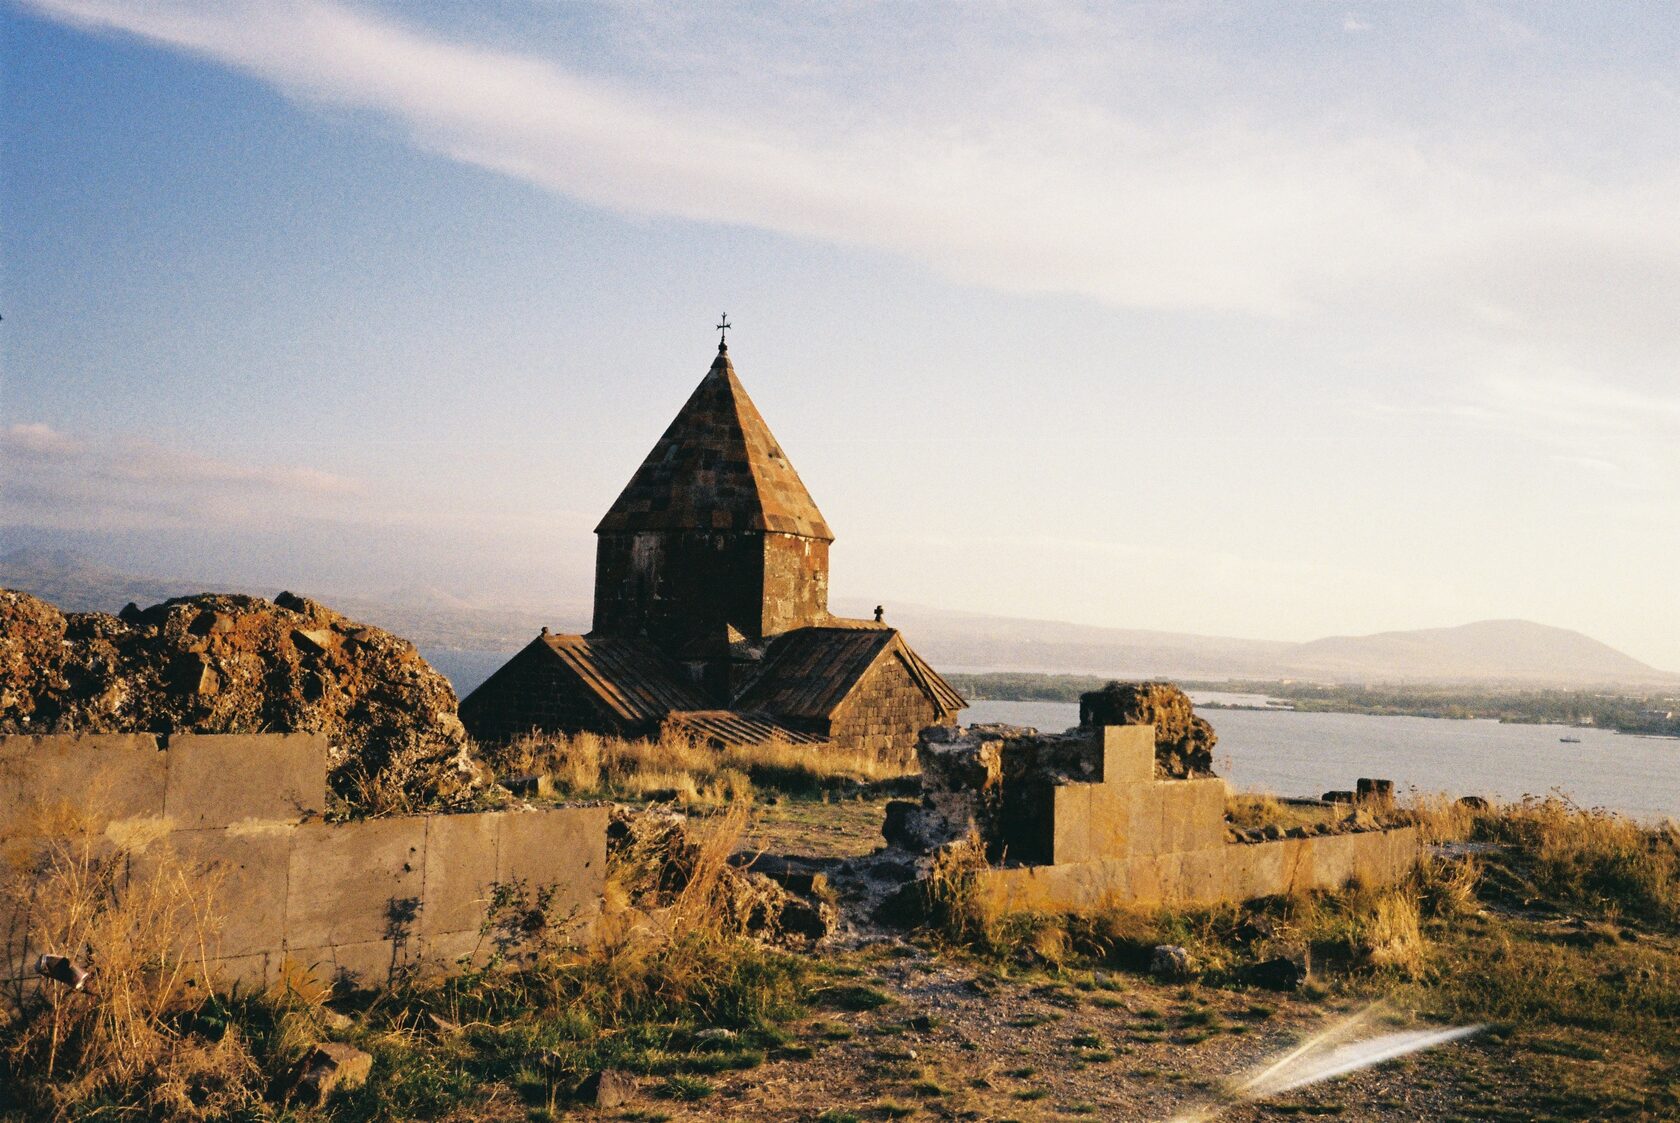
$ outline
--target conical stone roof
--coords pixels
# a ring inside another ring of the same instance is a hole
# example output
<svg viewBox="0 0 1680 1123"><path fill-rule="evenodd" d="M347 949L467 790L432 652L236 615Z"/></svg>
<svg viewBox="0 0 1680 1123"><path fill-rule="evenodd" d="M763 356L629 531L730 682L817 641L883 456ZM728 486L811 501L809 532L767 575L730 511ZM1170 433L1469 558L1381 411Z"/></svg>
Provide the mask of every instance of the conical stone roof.
<svg viewBox="0 0 1680 1123"><path fill-rule="evenodd" d="M834 537L800 478L737 378L725 347L721 345L712 366L595 530L597 534L648 531L773 531L829 541Z"/></svg>

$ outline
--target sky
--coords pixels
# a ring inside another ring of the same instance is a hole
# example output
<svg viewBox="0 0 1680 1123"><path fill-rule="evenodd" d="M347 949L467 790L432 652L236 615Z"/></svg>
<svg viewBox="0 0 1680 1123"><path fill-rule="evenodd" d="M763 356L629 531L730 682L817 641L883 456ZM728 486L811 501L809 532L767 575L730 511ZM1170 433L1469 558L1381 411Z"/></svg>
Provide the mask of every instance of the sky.
<svg viewBox="0 0 1680 1123"><path fill-rule="evenodd" d="M597 522L709 364L725 309L734 365L836 533L831 587L837 604L893 602L1116 626L1288 640L1519 617L1584 631L1661 667L1680 669L1680 94L1680 10L1667 5L1491 4L664 3L25 0L0 5L0 544L70 547L132 572L363 595L426 587L481 604L586 604Z"/></svg>

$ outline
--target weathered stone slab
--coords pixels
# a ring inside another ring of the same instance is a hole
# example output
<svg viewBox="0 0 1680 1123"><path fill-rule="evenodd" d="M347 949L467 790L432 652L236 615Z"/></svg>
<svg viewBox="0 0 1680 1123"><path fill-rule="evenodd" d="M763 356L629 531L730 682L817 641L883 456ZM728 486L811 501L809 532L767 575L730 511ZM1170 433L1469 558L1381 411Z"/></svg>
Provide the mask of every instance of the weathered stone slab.
<svg viewBox="0 0 1680 1123"><path fill-rule="evenodd" d="M1239 901L1285 894L1285 869L1286 845L1280 841L1263 843L1226 845L1223 850L1224 866L1223 892L1226 899Z"/></svg>
<svg viewBox="0 0 1680 1123"><path fill-rule="evenodd" d="M1162 801L1163 852L1179 852L1197 850L1222 844L1224 835L1225 785L1220 779L1165 780L1154 786L1159 790Z"/></svg>
<svg viewBox="0 0 1680 1123"><path fill-rule="evenodd" d="M1100 728L1101 743L1102 777L1104 784L1118 784L1149 782L1155 777L1155 727L1151 725L1127 725L1123 726L1104 726Z"/></svg>
<svg viewBox="0 0 1680 1123"><path fill-rule="evenodd" d="M1130 787L1106 784L1090 785L1091 790L1088 846L1092 860L1129 858L1131 852L1131 819L1134 800Z"/></svg>
<svg viewBox="0 0 1680 1123"><path fill-rule="evenodd" d="M278 820L296 822L325 807L328 741L320 734L233 735L176 734L169 738L166 813L182 830L218 827L246 820Z"/></svg>
<svg viewBox="0 0 1680 1123"><path fill-rule="evenodd" d="M162 817L164 813L167 757L158 750L156 737L149 734L0 735L0 836L73 826L99 832L112 820Z"/></svg>
<svg viewBox="0 0 1680 1123"><path fill-rule="evenodd" d="M509 813L501 816L496 881L504 882L522 879L532 886L556 885L554 905L560 916L571 915L585 926L599 913L605 883L607 806L554 808L540 811Z"/></svg>
<svg viewBox="0 0 1680 1123"><path fill-rule="evenodd" d="M1212 904L1224 899L1225 861L1226 848L1222 843L1216 847L1184 852L1174 855L1177 861L1175 893L1171 899L1194 904Z"/></svg>
<svg viewBox="0 0 1680 1123"><path fill-rule="evenodd" d="M419 943L417 965L422 974L429 976L448 974L461 970L463 964L481 968L487 963L495 948L493 939L483 934L476 928L469 930L423 934Z"/></svg>
<svg viewBox="0 0 1680 1123"><path fill-rule="evenodd" d="M315 948L419 936L427 817L417 816L347 823L311 823L295 827L288 870L286 943L290 948ZM604 822L601 843L604 850Z"/></svg>
<svg viewBox="0 0 1680 1123"><path fill-rule="evenodd" d="M266 952L212 960L209 965L213 986L220 990L256 991L266 987L272 980L271 970L272 960L270 955Z"/></svg>
<svg viewBox="0 0 1680 1123"><path fill-rule="evenodd" d="M461 815L433 815L426 818L426 860L423 883L420 927L424 936L469 930L476 931L484 919L489 896L498 874L498 844L503 813L485 813Z"/></svg>
<svg viewBox="0 0 1680 1123"><path fill-rule="evenodd" d="M1119 790L1130 794L1131 812L1129 819L1130 839L1130 852L1134 857L1156 855L1170 848L1168 835L1165 830L1166 782L1130 785Z"/></svg>
<svg viewBox="0 0 1680 1123"><path fill-rule="evenodd" d="M1057 865L1087 861L1096 857L1091 848L1092 790L1096 785L1082 783L1058 784L1052 790L1052 835L1050 860Z"/></svg>
<svg viewBox="0 0 1680 1123"><path fill-rule="evenodd" d="M172 832L164 842L132 857L131 884L138 884L151 877L183 874L193 879L195 889L209 894L213 920L205 934L209 956L218 959L246 957L278 948L285 925L292 826L266 823L262 829L233 830L217 829Z"/></svg>

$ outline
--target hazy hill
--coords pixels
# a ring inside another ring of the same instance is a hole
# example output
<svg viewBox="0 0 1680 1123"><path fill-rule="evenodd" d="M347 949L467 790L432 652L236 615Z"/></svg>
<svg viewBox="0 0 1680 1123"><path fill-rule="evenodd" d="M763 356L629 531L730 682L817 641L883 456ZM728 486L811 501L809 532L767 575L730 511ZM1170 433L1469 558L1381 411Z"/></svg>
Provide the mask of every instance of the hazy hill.
<svg viewBox="0 0 1680 1123"><path fill-rule="evenodd" d="M1134 677L1305 679L1336 682L1420 682L1510 685L1665 687L1680 684L1680 675L1660 671L1577 632L1520 620L1488 621L1455 627L1324 639L1295 643L1112 628L901 605L887 607L886 621L902 629L931 663L948 671L1016 671ZM406 586L379 597L335 595L331 590L293 589L348 614L407 637L465 693L545 626L564 633L588 628L590 607L585 599L541 606L487 605L432 587ZM27 549L0 556L0 585L33 593L65 609L115 612L131 599L144 605L205 590L206 584L133 576L67 552ZM866 618L874 606L841 601L835 611ZM279 589L223 588L216 591L250 592L272 597Z"/></svg>
<svg viewBox="0 0 1680 1123"><path fill-rule="evenodd" d="M905 629L918 649L936 666L953 671L1014 671L1193 678L1299 678L1343 682L1417 682L1575 686L1669 686L1680 682L1680 675L1658 670L1581 633L1522 620L1486 621L1454 627L1320 639L1301 644L1110 628L943 611L908 605L887 611L887 621ZM846 605L846 611L861 615L860 606Z"/></svg>
<svg viewBox="0 0 1680 1123"><path fill-rule="evenodd" d="M1579 632L1518 620L1493 620L1453 627L1349 637L1328 637L1295 646L1286 657L1293 673L1301 677L1368 678L1379 673L1405 679L1466 680L1493 678L1536 682L1566 680L1582 683L1659 683L1680 677L1660 671Z"/></svg>

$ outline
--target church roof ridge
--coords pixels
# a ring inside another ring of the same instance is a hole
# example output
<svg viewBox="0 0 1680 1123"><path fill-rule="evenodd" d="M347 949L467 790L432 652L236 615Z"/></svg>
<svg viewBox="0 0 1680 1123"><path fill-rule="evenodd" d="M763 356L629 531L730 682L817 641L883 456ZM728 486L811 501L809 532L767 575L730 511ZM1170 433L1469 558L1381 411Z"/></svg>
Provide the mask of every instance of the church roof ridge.
<svg viewBox="0 0 1680 1123"><path fill-rule="evenodd" d="M736 375L725 344L721 342L712 365L596 528L596 534L657 530L772 531L831 541L832 533L799 476Z"/></svg>

